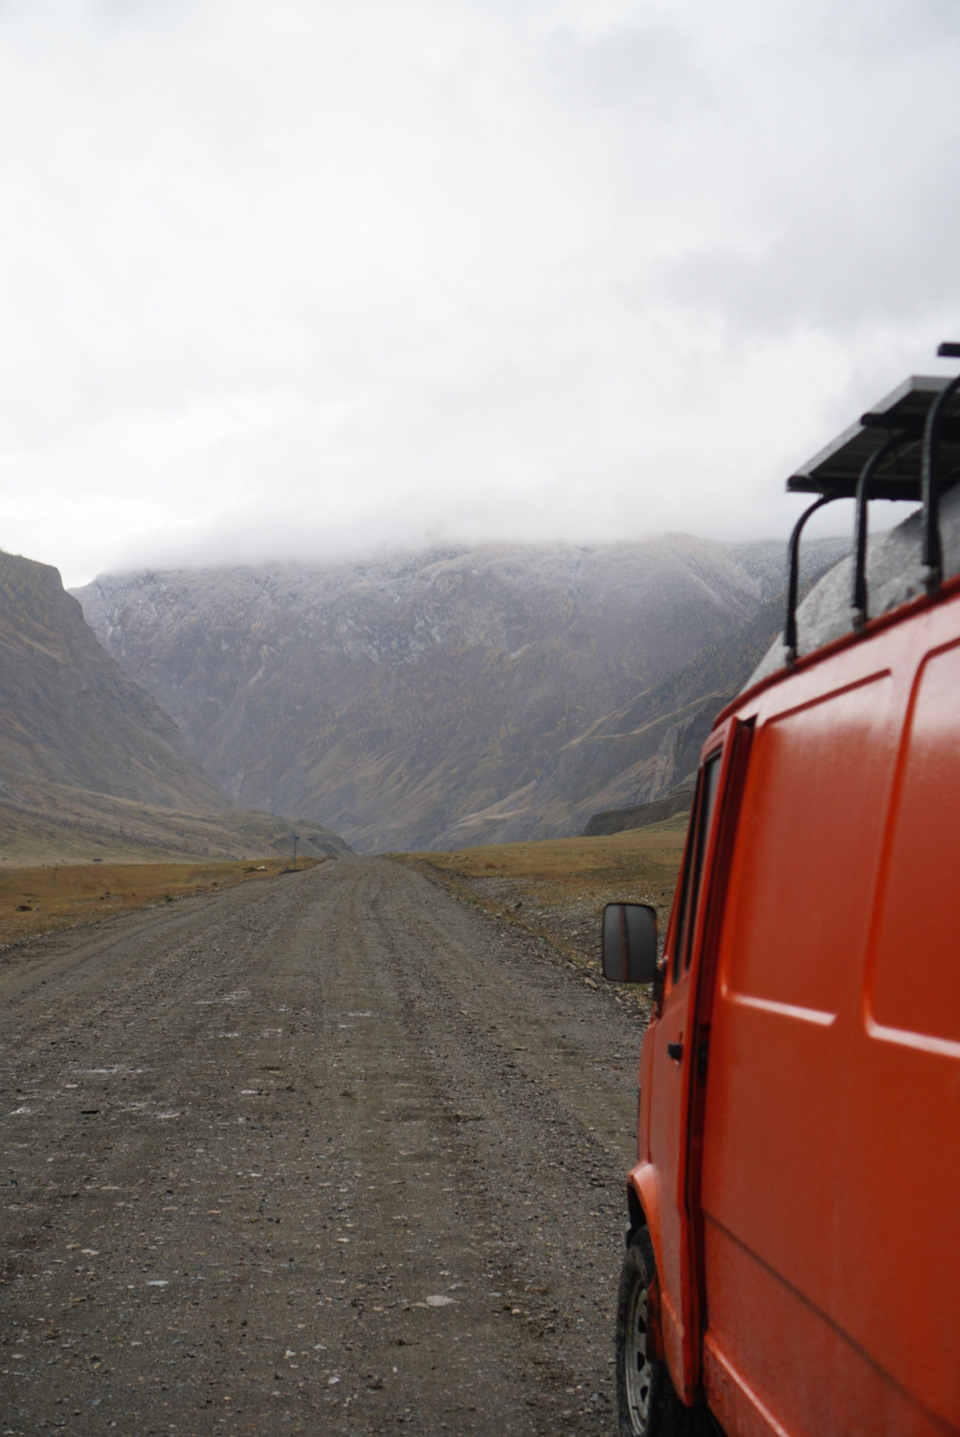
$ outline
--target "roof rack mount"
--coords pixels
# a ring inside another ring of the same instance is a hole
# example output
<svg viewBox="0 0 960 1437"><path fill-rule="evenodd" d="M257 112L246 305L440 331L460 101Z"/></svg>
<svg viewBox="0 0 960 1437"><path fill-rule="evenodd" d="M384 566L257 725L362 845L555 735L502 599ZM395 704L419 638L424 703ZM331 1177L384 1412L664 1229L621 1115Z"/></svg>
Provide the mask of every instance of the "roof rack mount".
<svg viewBox="0 0 960 1437"><path fill-rule="evenodd" d="M873 498L920 503L923 507L923 559L927 592L934 593L942 580L942 550L939 525L939 496L960 483L960 413L951 401L960 390L960 377L949 379L938 376L912 376L787 481L788 491L815 494L820 496L798 519L788 543L788 575L784 641L788 667L796 661L800 537L808 519L820 508L839 498L855 498L856 504L852 605L854 629L861 630L869 619L866 574L868 502ZM960 343L944 342L938 347L938 357L960 358Z"/></svg>

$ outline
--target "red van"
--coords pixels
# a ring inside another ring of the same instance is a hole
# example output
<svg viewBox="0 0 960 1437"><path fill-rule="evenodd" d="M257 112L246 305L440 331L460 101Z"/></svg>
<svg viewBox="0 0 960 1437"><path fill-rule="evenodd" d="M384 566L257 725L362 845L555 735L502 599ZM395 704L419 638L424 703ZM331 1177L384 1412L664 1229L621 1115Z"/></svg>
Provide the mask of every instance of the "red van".
<svg viewBox="0 0 960 1437"><path fill-rule="evenodd" d="M787 487L817 496L791 537L786 634L740 697L719 715L704 747L677 896L659 963L653 909L612 904L604 914L603 961L607 978L654 983L654 1012L641 1048L637 1163L627 1177L629 1225L617 1320L619 1422L623 1435L723 1432L730 1437L960 1434L960 411L958 378L913 377L791 478ZM854 551L796 608L799 533L812 510L840 496L855 499ZM912 500L922 507L899 528L866 544L869 501L877 498Z"/></svg>

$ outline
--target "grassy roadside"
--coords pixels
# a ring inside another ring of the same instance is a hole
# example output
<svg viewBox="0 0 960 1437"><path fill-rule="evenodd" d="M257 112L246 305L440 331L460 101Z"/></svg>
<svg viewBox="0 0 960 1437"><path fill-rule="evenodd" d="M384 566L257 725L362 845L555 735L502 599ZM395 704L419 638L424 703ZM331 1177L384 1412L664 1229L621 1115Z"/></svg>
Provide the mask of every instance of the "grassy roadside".
<svg viewBox="0 0 960 1437"><path fill-rule="evenodd" d="M687 825L686 813L659 824L608 836L549 840L471 848L448 853L436 852L390 855L430 875L457 896L548 941L561 959L573 966L590 986L598 983L600 924L604 903L619 900L646 901L656 906L660 930L663 934L670 914Z"/></svg>
<svg viewBox="0 0 960 1437"><path fill-rule="evenodd" d="M272 858L202 863L112 863L0 869L0 944L9 944L41 933L97 921L120 912L166 902L175 902L191 894L216 891L231 884L274 876L289 869L289 859ZM299 858L297 868L314 867L322 859Z"/></svg>

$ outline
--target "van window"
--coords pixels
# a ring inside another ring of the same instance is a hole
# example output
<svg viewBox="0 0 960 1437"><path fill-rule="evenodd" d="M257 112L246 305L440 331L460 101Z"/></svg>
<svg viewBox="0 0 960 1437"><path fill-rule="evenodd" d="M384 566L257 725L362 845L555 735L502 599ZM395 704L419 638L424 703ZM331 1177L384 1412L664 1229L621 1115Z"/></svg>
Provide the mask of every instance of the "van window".
<svg viewBox="0 0 960 1437"><path fill-rule="evenodd" d="M672 981L676 983L680 974L682 953L686 929L686 920L693 862L694 829L692 823L688 832L677 918L672 959ZM692 814L697 815L696 796Z"/></svg>
<svg viewBox="0 0 960 1437"><path fill-rule="evenodd" d="M680 912L673 958L673 982L679 979L682 961L684 972L688 969L692 960L693 942L703 866L717 790L721 755L719 751L708 759L701 773L698 785L698 801L694 808L694 828L692 828L688 858L685 868Z"/></svg>
<svg viewBox="0 0 960 1437"><path fill-rule="evenodd" d="M718 785L721 754L717 752L709 758L704 768L701 784L702 792L698 822L697 845L689 909L690 917L685 937L684 970L688 969L692 960L693 938L696 924L705 856L710 832Z"/></svg>

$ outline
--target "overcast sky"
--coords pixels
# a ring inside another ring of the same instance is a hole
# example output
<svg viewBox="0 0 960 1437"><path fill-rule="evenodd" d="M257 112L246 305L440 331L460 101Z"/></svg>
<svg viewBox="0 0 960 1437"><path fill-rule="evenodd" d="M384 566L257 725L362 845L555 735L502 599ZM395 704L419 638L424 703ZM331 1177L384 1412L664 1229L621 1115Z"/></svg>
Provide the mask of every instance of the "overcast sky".
<svg viewBox="0 0 960 1437"><path fill-rule="evenodd" d="M909 372L947 372L935 345L960 335L960 9L956 0L356 0L0 0L0 547L59 565L68 584L132 566L361 553L379 546L503 538L618 539L680 529L719 539L783 535L798 508L781 490L785 476Z"/></svg>

